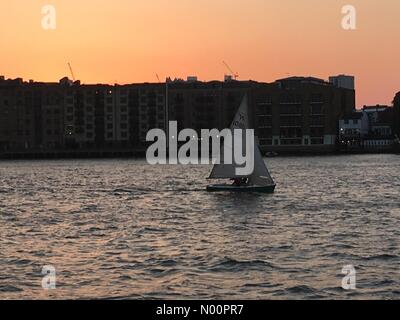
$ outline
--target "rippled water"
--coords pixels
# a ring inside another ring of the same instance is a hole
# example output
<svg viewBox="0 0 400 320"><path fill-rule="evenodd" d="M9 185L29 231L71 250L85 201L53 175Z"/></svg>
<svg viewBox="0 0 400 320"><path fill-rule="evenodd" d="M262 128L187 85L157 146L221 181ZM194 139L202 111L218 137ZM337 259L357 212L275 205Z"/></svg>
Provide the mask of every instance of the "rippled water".
<svg viewBox="0 0 400 320"><path fill-rule="evenodd" d="M12 299L17 298L118 298L147 299L151 298L279 299L400 298L400 198L400 157L395 155L365 155L360 156L272 158L267 161L278 186L275 194L210 194L204 191L209 166L148 166L144 161L124 160L80 160L0 162L0 298ZM57 290L43 291L41 270L44 265L54 265L57 272ZM342 267L351 264L357 269L357 289L349 292L342 289Z"/></svg>

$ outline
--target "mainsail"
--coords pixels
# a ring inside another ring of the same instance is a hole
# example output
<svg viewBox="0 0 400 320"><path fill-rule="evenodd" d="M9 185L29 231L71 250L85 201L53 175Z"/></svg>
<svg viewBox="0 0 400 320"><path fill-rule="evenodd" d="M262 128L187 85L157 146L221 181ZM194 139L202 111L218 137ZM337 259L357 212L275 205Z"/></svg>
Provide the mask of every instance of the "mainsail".
<svg viewBox="0 0 400 320"><path fill-rule="evenodd" d="M258 140L256 137L254 145L254 170L252 174L248 176L250 184L260 186L274 185L274 182L267 168L263 159L259 147ZM227 179L242 178L245 176L238 176L236 173L236 168L238 167L235 163L231 164L224 164L224 148L221 148L220 160L220 164L215 164L209 178L210 179ZM240 129L244 130L249 129L248 104L247 94L243 99L240 106L230 127L231 130ZM245 141L242 141L243 151L246 148Z"/></svg>

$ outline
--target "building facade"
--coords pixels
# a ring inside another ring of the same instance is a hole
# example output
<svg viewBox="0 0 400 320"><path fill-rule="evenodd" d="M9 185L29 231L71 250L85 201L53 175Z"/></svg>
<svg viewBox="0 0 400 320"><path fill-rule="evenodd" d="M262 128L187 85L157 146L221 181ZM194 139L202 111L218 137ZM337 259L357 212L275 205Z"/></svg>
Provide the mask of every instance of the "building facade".
<svg viewBox="0 0 400 320"><path fill-rule="evenodd" d="M339 121L339 127L340 145L347 148L362 149L369 151L378 151L387 150L393 148L394 139L393 126L394 108L390 106L375 105L377 106L364 106L362 110L357 111L347 115Z"/></svg>
<svg viewBox="0 0 400 320"><path fill-rule="evenodd" d="M63 125L63 93L58 84L54 83L24 83L22 79L8 80L0 80L0 151L17 150L27 150L59 146L63 146L63 140L64 136L62 131Z"/></svg>
<svg viewBox="0 0 400 320"><path fill-rule="evenodd" d="M146 134L153 128L166 129L168 121L177 121L178 129L191 128L196 130L217 128L221 130L229 126L237 110L244 95L248 96L250 122L260 140L262 150L269 151L334 150L338 136L338 120L355 109L355 91L337 86L317 78L295 77L279 80L273 83L234 80L203 82L192 76L188 81L180 80L169 80L165 83L150 83L123 85L82 85L78 82L74 83L65 78L58 83L46 83L24 82L20 79L12 80L0 79L0 151L63 150L144 149L146 145Z"/></svg>
<svg viewBox="0 0 400 320"><path fill-rule="evenodd" d="M337 75L339 76L335 76L329 77L329 83L339 88L343 88L351 90L355 90L355 80L354 76L342 75Z"/></svg>
<svg viewBox="0 0 400 320"><path fill-rule="evenodd" d="M348 148L360 148L363 146L363 142L366 136L368 135L370 128L368 115L362 111L357 111L347 115L339 120L339 144Z"/></svg>
<svg viewBox="0 0 400 320"><path fill-rule="evenodd" d="M395 97L393 102L394 108L394 115L392 123L392 125L394 133L397 137L397 139L400 139L400 92L398 92Z"/></svg>
<svg viewBox="0 0 400 320"><path fill-rule="evenodd" d="M253 90L253 112L256 116L256 128L260 141L262 149L278 151L291 150L313 150L328 151L334 149L337 141L338 121L345 114L351 112L355 109L355 94L354 90L335 87L321 79L300 77L294 77L280 80L272 84L268 84Z"/></svg>

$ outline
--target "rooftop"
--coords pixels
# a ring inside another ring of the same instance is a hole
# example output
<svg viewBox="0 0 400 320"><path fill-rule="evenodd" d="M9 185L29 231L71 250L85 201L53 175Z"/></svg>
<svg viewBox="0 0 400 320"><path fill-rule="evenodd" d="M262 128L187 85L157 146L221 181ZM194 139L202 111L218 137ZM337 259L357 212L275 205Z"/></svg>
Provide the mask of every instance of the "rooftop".
<svg viewBox="0 0 400 320"><path fill-rule="evenodd" d="M276 80L276 82L293 82L310 83L326 84L328 83L324 80L319 78L314 77L294 76L292 77L290 77Z"/></svg>
<svg viewBox="0 0 400 320"><path fill-rule="evenodd" d="M363 112L361 111L356 111L358 112L354 112L350 114L345 115L342 120L360 120L363 116Z"/></svg>
<svg viewBox="0 0 400 320"><path fill-rule="evenodd" d="M393 107L386 105L380 105L378 104L373 106L368 106L364 105L362 110L367 111L379 111L377 110L382 111L386 110Z"/></svg>

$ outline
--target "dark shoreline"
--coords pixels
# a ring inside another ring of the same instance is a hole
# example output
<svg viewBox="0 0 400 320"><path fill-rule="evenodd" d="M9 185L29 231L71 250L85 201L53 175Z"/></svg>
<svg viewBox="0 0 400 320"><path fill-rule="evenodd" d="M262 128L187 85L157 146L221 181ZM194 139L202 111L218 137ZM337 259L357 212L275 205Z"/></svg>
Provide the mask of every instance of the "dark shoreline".
<svg viewBox="0 0 400 320"><path fill-rule="evenodd" d="M50 160L79 159L145 159L146 155L146 150L115 150L93 151L84 150L80 151L74 150L66 150L64 151L47 151L25 152L14 152L0 153L0 160ZM276 156L266 156L267 152L263 152L263 154L266 158L283 157L305 157L324 156L359 155L368 154L372 155L377 154L400 154L400 150L394 149L389 149L387 150L350 150L342 151L338 150L324 151L312 151L306 150L298 151L290 150L284 151L280 150Z"/></svg>

